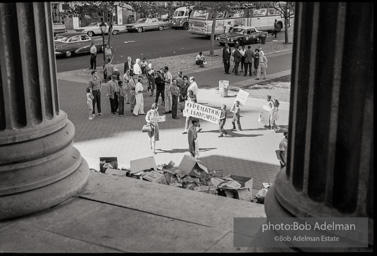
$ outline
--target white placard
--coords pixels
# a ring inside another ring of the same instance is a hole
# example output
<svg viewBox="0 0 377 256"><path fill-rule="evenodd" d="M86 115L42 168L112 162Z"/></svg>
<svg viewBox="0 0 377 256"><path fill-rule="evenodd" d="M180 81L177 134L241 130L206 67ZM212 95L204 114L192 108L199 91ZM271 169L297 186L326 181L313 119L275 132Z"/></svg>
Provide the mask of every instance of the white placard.
<svg viewBox="0 0 377 256"><path fill-rule="evenodd" d="M185 108L183 112L184 117L185 116L191 116L202 119L206 121L218 124L221 114L221 110L210 107L195 103L196 102L185 101Z"/></svg>
<svg viewBox="0 0 377 256"><path fill-rule="evenodd" d="M249 95L249 93L241 89L240 89L235 100L235 101L239 101L241 105L245 105L247 99Z"/></svg>
<svg viewBox="0 0 377 256"><path fill-rule="evenodd" d="M166 116L165 115L163 116L151 117L151 122L165 122L166 120Z"/></svg>

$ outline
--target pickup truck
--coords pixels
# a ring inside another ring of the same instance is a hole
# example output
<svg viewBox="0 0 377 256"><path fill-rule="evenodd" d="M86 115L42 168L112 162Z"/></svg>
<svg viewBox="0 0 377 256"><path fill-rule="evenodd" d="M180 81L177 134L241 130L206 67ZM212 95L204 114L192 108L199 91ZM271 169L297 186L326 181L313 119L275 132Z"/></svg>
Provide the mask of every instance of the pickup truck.
<svg viewBox="0 0 377 256"><path fill-rule="evenodd" d="M53 25L54 36L60 33L63 33L67 31L65 24L61 24L55 23Z"/></svg>
<svg viewBox="0 0 377 256"><path fill-rule="evenodd" d="M103 43L101 38L93 38L89 37L86 33L74 32L67 32L59 34L54 37L55 49L55 56L61 56L70 57L74 55L74 54L89 53L92 41L96 47L98 52L103 52Z"/></svg>

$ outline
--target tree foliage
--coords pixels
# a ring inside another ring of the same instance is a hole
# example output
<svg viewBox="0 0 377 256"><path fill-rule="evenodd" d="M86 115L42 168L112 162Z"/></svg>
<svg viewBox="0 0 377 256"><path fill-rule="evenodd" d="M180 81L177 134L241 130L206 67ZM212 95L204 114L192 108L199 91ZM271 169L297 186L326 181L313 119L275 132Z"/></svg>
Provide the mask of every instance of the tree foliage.
<svg viewBox="0 0 377 256"><path fill-rule="evenodd" d="M273 2L273 3L272 7L280 13L284 20L285 34L285 43L289 43L288 36L288 31L290 24L290 19L294 17L295 2Z"/></svg>

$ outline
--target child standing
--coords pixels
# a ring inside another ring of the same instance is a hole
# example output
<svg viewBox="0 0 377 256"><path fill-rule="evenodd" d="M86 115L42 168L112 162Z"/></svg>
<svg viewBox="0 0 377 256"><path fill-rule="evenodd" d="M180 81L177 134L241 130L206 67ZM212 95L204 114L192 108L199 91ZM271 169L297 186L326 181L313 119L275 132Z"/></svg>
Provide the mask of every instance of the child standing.
<svg viewBox="0 0 377 256"><path fill-rule="evenodd" d="M228 134L224 128L224 126L226 122L227 113L226 109L226 105L224 103L221 107L221 113L219 123L219 127L220 135L217 137L223 137L223 136Z"/></svg>
<svg viewBox="0 0 377 256"><path fill-rule="evenodd" d="M91 91L89 87L87 88L86 89L87 104L89 109L89 120L93 120L94 118L92 113L93 109L93 105L92 101L94 97L91 93Z"/></svg>
<svg viewBox="0 0 377 256"><path fill-rule="evenodd" d="M238 127L237 131L242 131L240 121L240 110L239 101L236 101L233 105L230 111L233 113L233 117L232 122L233 126L233 130L236 130L236 126L235 124L236 122Z"/></svg>

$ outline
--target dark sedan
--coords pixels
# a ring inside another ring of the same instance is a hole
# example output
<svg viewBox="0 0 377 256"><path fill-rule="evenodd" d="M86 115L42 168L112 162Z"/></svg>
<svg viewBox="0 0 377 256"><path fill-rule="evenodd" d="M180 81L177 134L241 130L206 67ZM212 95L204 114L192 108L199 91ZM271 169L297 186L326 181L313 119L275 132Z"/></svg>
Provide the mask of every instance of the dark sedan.
<svg viewBox="0 0 377 256"><path fill-rule="evenodd" d="M88 53L90 52L90 46L92 41L97 48L97 51L102 51L102 42L101 38L93 38L89 37L86 33L74 32L67 32L56 35L54 39L55 47L55 55L60 56L71 57L73 54Z"/></svg>
<svg viewBox="0 0 377 256"><path fill-rule="evenodd" d="M268 36L267 32L257 30L255 27L239 26L241 27L234 27L227 33L220 34L220 35L215 38L219 41L220 45L224 45L226 43L230 45L234 45L238 41L239 45L244 44L248 44L257 43L265 41Z"/></svg>

